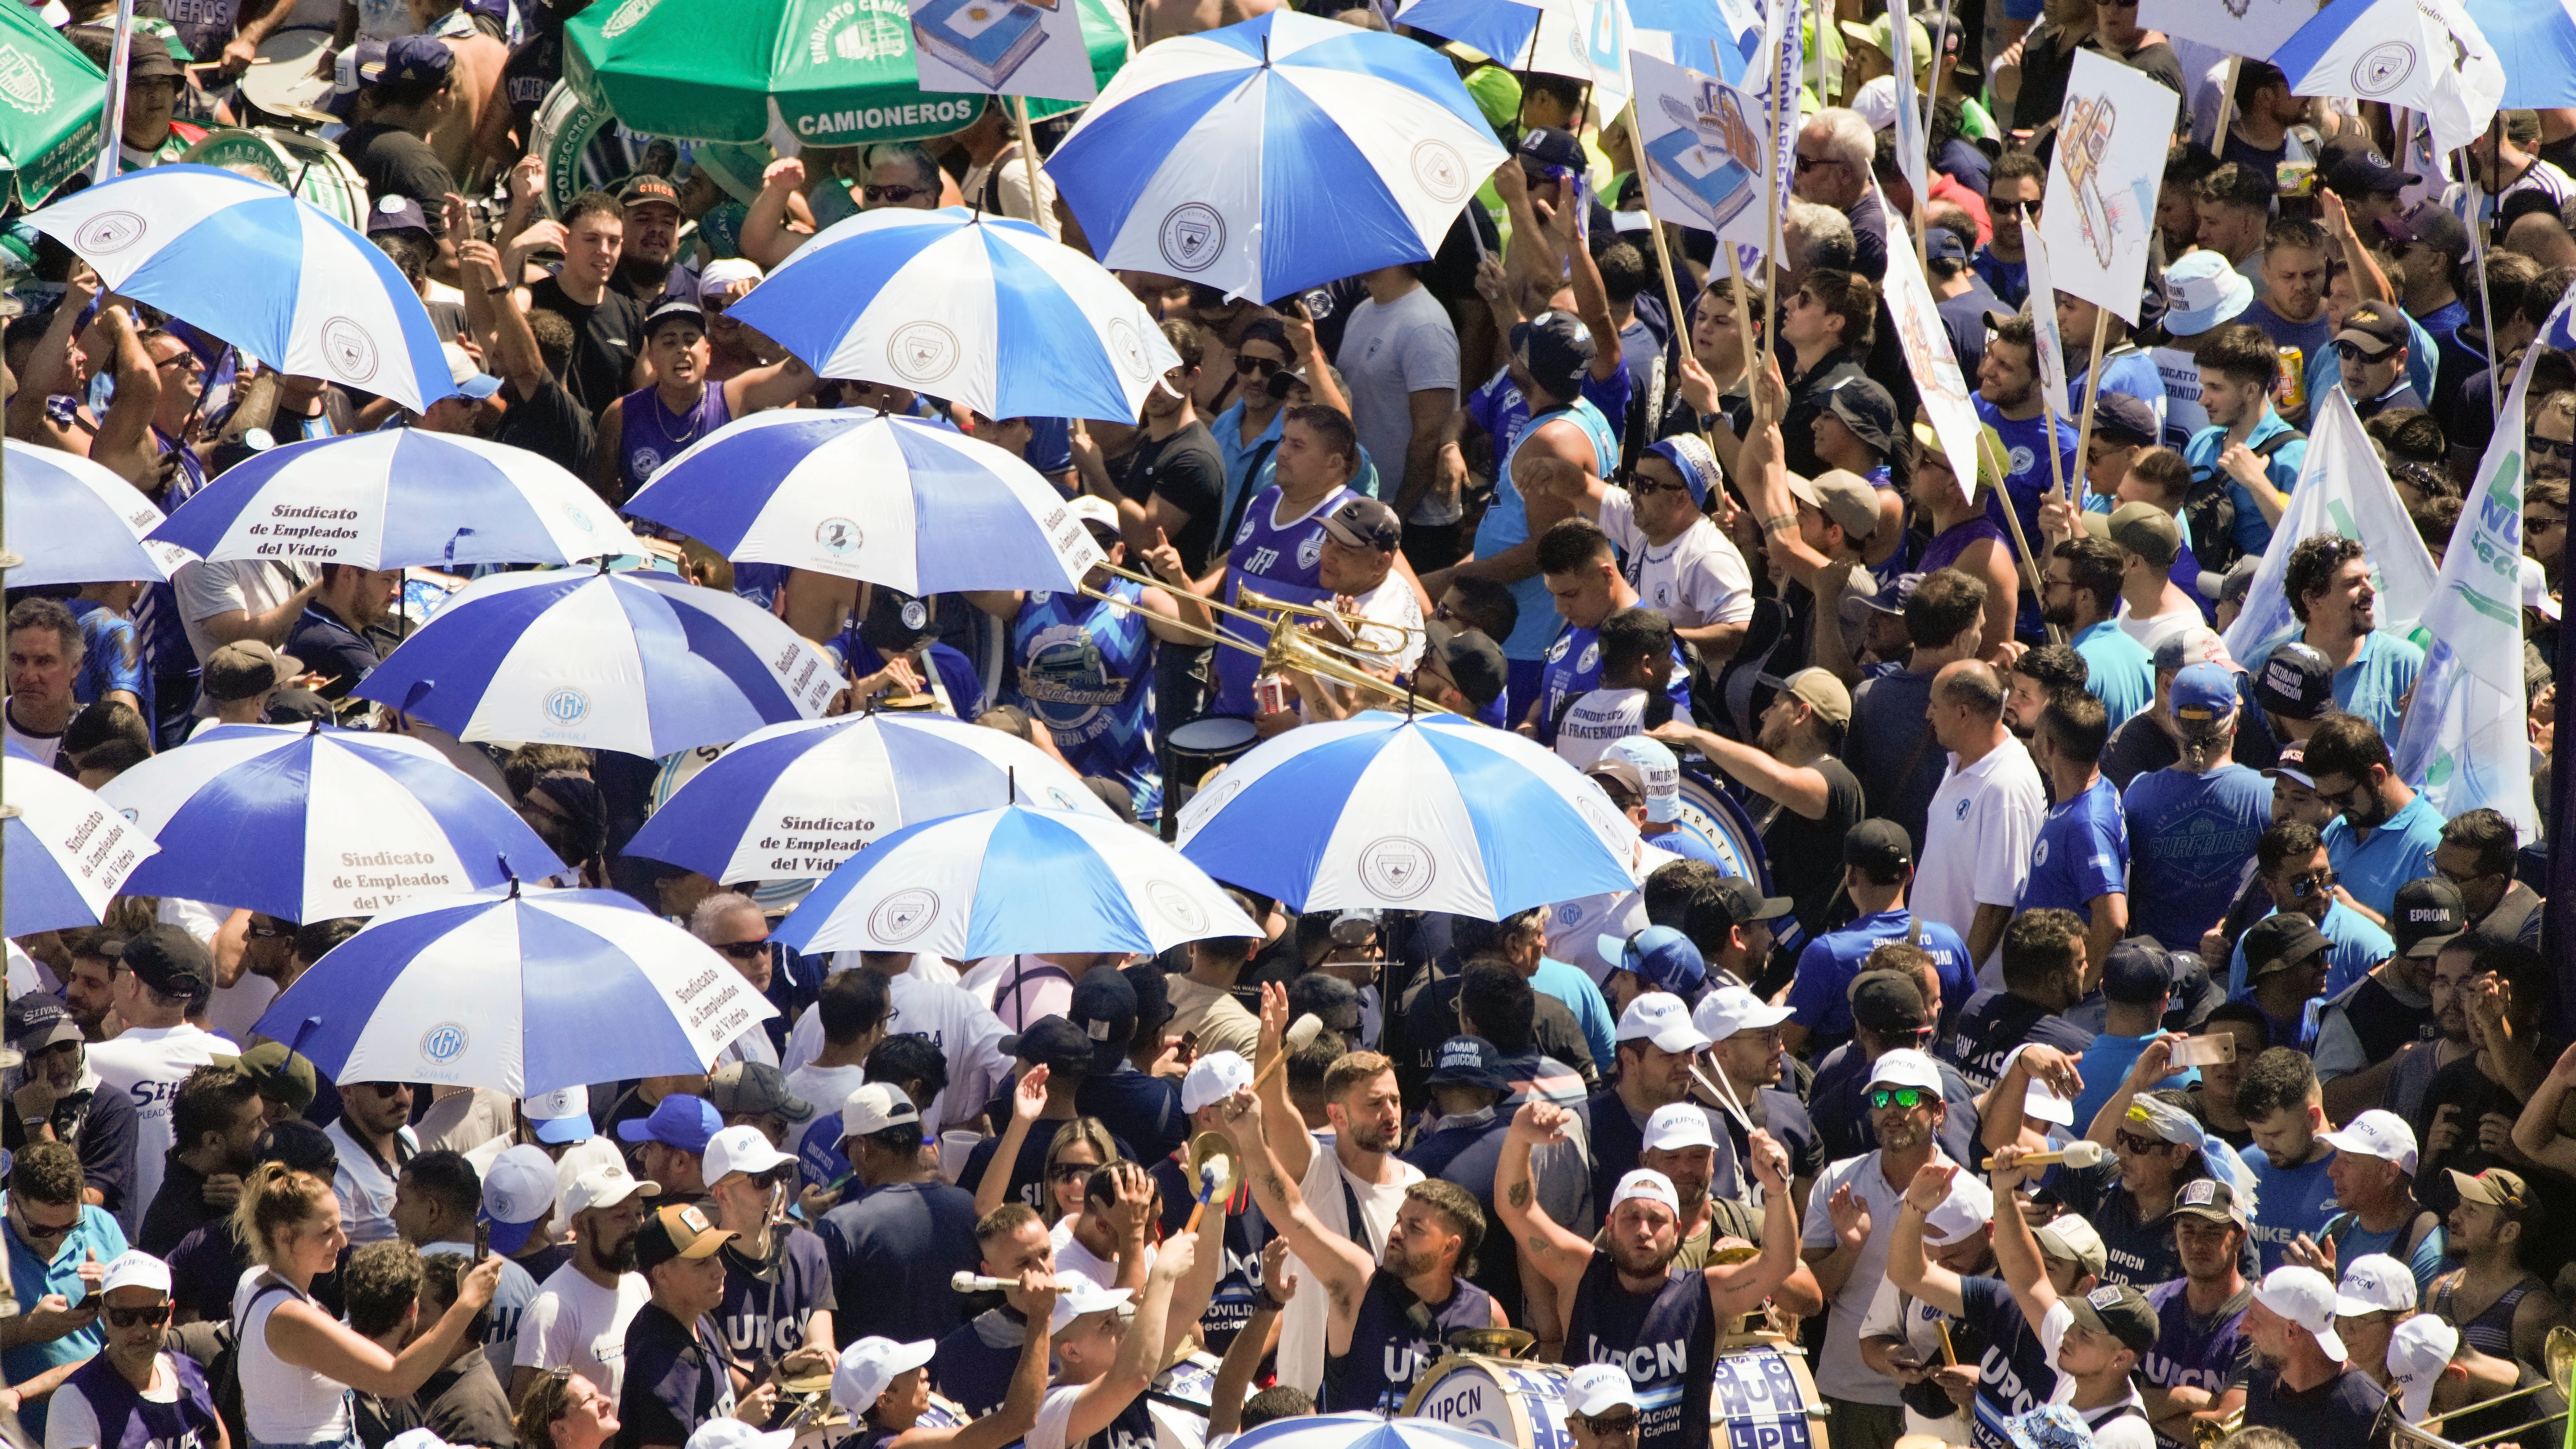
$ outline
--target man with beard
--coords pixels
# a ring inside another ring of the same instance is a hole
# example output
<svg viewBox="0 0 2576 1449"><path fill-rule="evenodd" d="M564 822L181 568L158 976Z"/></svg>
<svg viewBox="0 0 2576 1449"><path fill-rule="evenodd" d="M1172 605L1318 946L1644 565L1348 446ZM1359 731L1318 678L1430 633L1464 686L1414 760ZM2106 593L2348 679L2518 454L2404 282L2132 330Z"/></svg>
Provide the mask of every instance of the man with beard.
<svg viewBox="0 0 2576 1449"><path fill-rule="evenodd" d="M172 1106L174 1148L169 1153L161 1188L143 1214L136 1245L156 1255L166 1255L194 1228L228 1215L239 1198L242 1180L255 1163L258 1142L266 1117L256 1085L232 1065L212 1065L196 1069L178 1087ZM31 1080L51 1072L50 1060L40 1073L37 1053L27 1051Z"/></svg>
<svg viewBox="0 0 2576 1449"><path fill-rule="evenodd" d="M85 1181L84 1201L122 1214L135 1174L136 1118L134 1102L124 1093L98 1091L99 1079L88 1067L82 1026L49 996L35 991L8 1004L6 1022L9 1047L23 1054L22 1083L0 1110L0 1143L12 1152L38 1141L70 1141L80 1156Z"/></svg>
<svg viewBox="0 0 2576 1449"><path fill-rule="evenodd" d="M400 585L400 571L327 563L320 566L321 586L308 600L287 641L286 651L325 679L317 690L325 699L341 700L382 661L372 633L391 614Z"/></svg>
<svg viewBox="0 0 2576 1449"><path fill-rule="evenodd" d="M2186 1183L2170 1215L2183 1276L2146 1289L2147 1303L2157 1312L2158 1336L2140 1364L2144 1400L2162 1444L2177 1445L2191 1443L2190 1416L2205 1412L2232 1413L2243 1405L2244 1388L2234 1380L2246 1345L2241 1321L2252 1301L2253 1285L2242 1273L2240 1259L2250 1226L2243 1205L2231 1186L2210 1178Z"/></svg>
<svg viewBox="0 0 2576 1449"><path fill-rule="evenodd" d="M2301 641L2320 651L2335 671L2333 691L2336 708L2367 720L2383 736L2392 735L2424 660L2423 650L2407 640L2377 632L2372 567L2360 542L2329 532L2301 541L2292 551L2283 578L2283 588L2293 612L2303 626Z"/></svg>
<svg viewBox="0 0 2576 1449"><path fill-rule="evenodd" d="M669 301L656 308L642 326L644 352L652 367L652 384L614 399L601 415L592 485L602 496L620 501L630 498L668 461L731 419L791 403L812 390L815 378L805 363L792 357L715 384L705 378L709 355L703 313L693 301Z"/></svg>
<svg viewBox="0 0 2576 1449"><path fill-rule="evenodd" d="M1393 1412L1458 1330L1509 1326L1500 1303L1465 1278L1486 1231L1485 1215L1465 1189L1441 1179L1424 1179L1408 1186L1381 1255L1374 1258L1356 1243L1319 1222L1274 1155L1264 1131L1263 1103L1255 1093L1238 1090L1224 1105L1247 1161L1254 1201L1313 1273L1328 1301L1322 1386L1316 1402L1323 1412Z"/></svg>
<svg viewBox="0 0 2576 1449"><path fill-rule="evenodd" d="M2026 1043L2045 1044L2069 1055L2081 1054L2093 1036L2063 1015L2085 997L2086 930L2071 911L2033 908L2015 917L2003 932L2000 950L2003 990L1986 994L1960 1014L1957 1033L1944 1051L1973 1089L1987 1092L2004 1074L2012 1052Z"/></svg>
<svg viewBox="0 0 2576 1449"><path fill-rule="evenodd" d="M580 1374L613 1399L621 1393L626 1330L648 1295L644 1280L636 1271L635 1239L650 1199L660 1195L658 1183L636 1180L619 1164L585 1171L564 1194L560 1207L574 1239L571 1259L544 1281L522 1317L513 1360L512 1397L517 1402L543 1374L561 1369Z"/></svg>
<svg viewBox="0 0 2576 1449"><path fill-rule="evenodd" d="M2007 692L2004 719L2007 728L2027 745L2034 740L2041 712L2049 702L2083 693L2090 672L2082 656L2066 644L2044 644L2023 648L2006 668Z"/></svg>
<svg viewBox="0 0 2576 1449"><path fill-rule="evenodd" d="M2246 1381L2243 1428L2273 1427L2301 1446L2358 1445L2369 1442L2385 1396L2359 1367L2351 1363L2334 1325L2338 1302L2333 1282L2312 1268L2285 1266L2268 1273L2254 1291L2241 1328L2251 1347L2252 1370Z"/></svg>
<svg viewBox="0 0 2576 1449"><path fill-rule="evenodd" d="M1947 1162L1936 1137L1947 1111L1942 1076L1931 1057L1911 1048L1885 1052L1872 1065L1864 1099L1879 1146L1875 1151L1833 1163L1818 1181L1804 1216L1804 1255L1833 1306L1815 1379L1833 1414L1836 1443L1846 1449L1885 1449L1904 1429L1897 1384L1872 1371L1859 1352L1858 1328L1887 1266L1900 1202L1924 1165Z"/></svg>
<svg viewBox="0 0 2576 1449"><path fill-rule="evenodd" d="M2395 954L2398 946L2390 934L2343 903L2336 889L2337 874L2318 829L2293 819L2272 825L2256 842L2256 877L2275 907L2274 914L2304 914L2328 942L2328 995L2338 997ZM2247 991L2247 931L2235 947L2226 985L2231 998Z"/></svg>
<svg viewBox="0 0 2576 1449"><path fill-rule="evenodd" d="M2458 1327L2465 1343L2491 1356L2537 1364L2545 1361L2544 1340L2549 1328L2560 1321L2558 1302L2544 1282L2521 1265L2522 1244L2540 1219L2539 1202L2520 1175L2501 1168L2490 1168L2473 1176L2454 1169L2447 1173L2458 1200L2446 1219L2447 1253L2463 1265L2435 1282L2426 1300L2426 1310Z"/></svg>
<svg viewBox="0 0 2576 1449"><path fill-rule="evenodd" d="M2085 981L2098 983L2114 947L2126 936L2129 925L2127 886L2129 838L2119 790L2100 774L2099 759L2109 737L2110 719L2103 703L2089 693L2079 693L2042 705L2032 738L2032 755L2048 781L2053 803L2043 818L2033 850L2032 865L2017 902L2017 910L2057 909L2071 912L2084 919Z"/></svg>
<svg viewBox="0 0 2576 1449"><path fill-rule="evenodd" d="M1666 992L1647 992L1632 1000L1619 1021L1613 1059L1615 1080L1593 1092L1576 1110L1591 1159L1592 1204L1605 1204L1619 1180L1638 1166L1644 1125L1659 1108L1689 1101L1691 1062L1711 1042L1691 1024L1690 1012L1679 997ZM1717 1191L1729 1197L1737 1191L1738 1167L1731 1154L1716 1168Z"/></svg>
<svg viewBox="0 0 2576 1449"><path fill-rule="evenodd" d="M2307 744L2302 761L2319 797L2341 807L2341 817L2326 827L2322 838L2339 900L2384 926L2400 885L2431 875L2444 824L2441 812L2396 775L2384 732L2356 711L2324 720Z"/></svg>
<svg viewBox="0 0 2576 1449"><path fill-rule="evenodd" d="M2072 419L2048 416L2039 384L2035 325L2027 314L1994 319L1994 331L1977 366L1975 408L1980 421L1999 435L2005 458L2004 489L1987 503L1989 516L2000 525L2006 497L2019 517L2023 537L2039 542L2039 505L2055 491L2056 477L2075 478L2077 430ZM1994 215L1997 242L2002 240L2008 226L2017 237L2022 222L2009 208ZM2053 445L2058 456L2052 461L2047 450Z"/></svg>
<svg viewBox="0 0 2576 1449"><path fill-rule="evenodd" d="M2070 645L2086 666L2085 689L2102 702L2114 729L2155 704L2155 677L2152 654L2118 625L2123 562L2118 546L2087 534L2059 541L2048 550L2041 585L2041 612L2046 622L2065 631Z"/></svg>
<svg viewBox="0 0 2576 1449"><path fill-rule="evenodd" d="M1515 1116L1496 1179L1497 1206L1530 1263L1557 1292L1567 1362L1618 1364L1628 1372L1643 1406L1638 1449L1674 1449L1705 1444L1717 1337L1727 1321L1756 1309L1799 1268L1787 1154L1767 1133L1753 1133L1751 1166L1766 1195L1760 1255L1749 1261L1694 1270L1679 1267L1681 1204L1673 1182L1660 1172L1643 1167L1621 1178L1609 1199L1604 1247L1570 1234L1534 1205L1529 1163L1533 1148L1561 1140L1570 1115L1551 1104L1532 1102Z"/></svg>
<svg viewBox="0 0 2576 1449"><path fill-rule="evenodd" d="M1814 1178L1825 1166L1821 1141L1804 1101L1794 1092L1780 1086L1787 1054L1785 1039L1790 1008L1769 1006L1747 988L1726 986L1710 993L1694 1010L1693 1025L1713 1042L1705 1055L1705 1064L1752 1120L1740 1123L1731 1112L1719 1119L1739 1162L1749 1156L1751 1131L1757 1127L1770 1133L1789 1152L1794 1203L1803 1217ZM1641 1157L1641 1164L1666 1171L1679 1188L1686 1186L1668 1165Z"/></svg>
<svg viewBox="0 0 2576 1449"><path fill-rule="evenodd" d="M1760 716L1760 732L1753 748L1694 726L1685 718L1668 721L1649 733L1670 746L1696 750L1746 790L1770 802L1762 832L1776 878L1792 885L1798 923L1805 932L1818 932L1827 924L1845 836L1866 812L1861 781L1837 756L1852 721L1852 701L1843 681L1822 667L1809 667L1787 677Z"/></svg>
<svg viewBox="0 0 2576 1449"><path fill-rule="evenodd" d="M667 178L649 173L629 178L617 195L625 209L625 225L615 270L608 288L631 299L649 315L673 301L699 302L699 279L685 267L675 264L683 217L677 190Z"/></svg>
<svg viewBox="0 0 2576 1449"><path fill-rule="evenodd" d="M1973 1409L1983 1339L1960 1340L1965 1321L1931 1301L1914 1296L1898 1287L1892 1274L1880 1283L1861 1327L1860 1352L1868 1367L1902 1385L1907 1434L1941 1435L1958 1430L1956 1409ZM1919 1254L1928 1250L1930 1265L1958 1278L1993 1275L1993 1194L1983 1181L1970 1173L1953 1174L1947 1196L1923 1215ZM1891 1258L1900 1249L1892 1241Z"/></svg>

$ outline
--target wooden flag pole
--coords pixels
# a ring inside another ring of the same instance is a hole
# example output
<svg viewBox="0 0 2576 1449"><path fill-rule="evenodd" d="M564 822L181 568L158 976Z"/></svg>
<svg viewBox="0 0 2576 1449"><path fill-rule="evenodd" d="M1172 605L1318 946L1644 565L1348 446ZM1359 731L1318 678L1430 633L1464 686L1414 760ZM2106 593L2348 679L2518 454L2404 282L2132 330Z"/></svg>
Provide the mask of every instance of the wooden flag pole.
<svg viewBox="0 0 2576 1449"><path fill-rule="evenodd" d="M1777 283L1781 267L1777 254L1781 225L1781 209L1778 193L1778 142L1785 105L1788 115L1795 117L1797 102L1794 84L1783 96L1783 71L1798 69L1788 66L1782 56L1771 56L1770 127L1764 139L1762 172L1766 220L1764 239L1765 260L1770 272L1765 289L1765 324L1760 341L1760 357L1747 357L1748 379L1766 370L1776 347L1778 311ZM1796 0L1773 0L1773 4L1786 4L1792 7L1791 21L1784 27L1780 42L1783 49L1799 45L1795 15Z"/></svg>
<svg viewBox="0 0 2576 1449"><path fill-rule="evenodd" d="M2089 440L2100 383L2101 361L2107 326L2108 311L2096 303L2096 323L2091 341L2091 357L2081 416L2078 421L2079 434L2076 464L2079 479L2087 477L2087 462L2089 455ZM2076 493L2070 490L2067 501L2081 503Z"/></svg>
<svg viewBox="0 0 2576 1449"><path fill-rule="evenodd" d="M1624 113L1625 126L1633 154L1637 161L1641 195L1649 220L1648 230L1655 258L1661 273L1671 321L1678 342L1684 352L1688 351L1689 324L1683 308L1667 242L1654 210L1651 184L1645 176L1646 152L1639 123L1637 99L1632 95Z"/></svg>
<svg viewBox="0 0 2576 1449"><path fill-rule="evenodd" d="M1040 182L1040 167L1028 113L1026 96L1010 97L1016 135L1025 165L1034 224L1051 231Z"/></svg>
<svg viewBox="0 0 2576 1449"><path fill-rule="evenodd" d="M1996 489L2002 496L2002 512L2021 561L2025 584L2033 591L2034 601L2044 596L2044 581L2041 568L2031 547L2004 479L2008 475L2007 459L1991 456L1992 444L1981 427L1977 444L1981 459L1991 458L1997 479ZM2065 643L2062 629L2054 624L2045 624L2051 643ZM2052 421L2048 426L2051 432L2051 455L2055 456ZM1973 483L1970 483L1970 497L1974 500ZM2043 397L2043 414L2047 416L2046 402Z"/></svg>

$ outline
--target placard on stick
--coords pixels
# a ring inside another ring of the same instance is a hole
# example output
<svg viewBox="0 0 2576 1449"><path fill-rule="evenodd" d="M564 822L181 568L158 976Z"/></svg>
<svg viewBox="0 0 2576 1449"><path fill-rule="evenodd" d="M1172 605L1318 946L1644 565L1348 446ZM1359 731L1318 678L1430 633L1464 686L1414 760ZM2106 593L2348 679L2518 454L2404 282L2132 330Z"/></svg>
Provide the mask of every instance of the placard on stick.
<svg viewBox="0 0 2576 1449"><path fill-rule="evenodd" d="M2067 85L2058 142L2046 182L2041 228L2057 289L2089 300L2136 325L2154 232L2154 209L2180 98L2145 73L2091 51L2077 51Z"/></svg>

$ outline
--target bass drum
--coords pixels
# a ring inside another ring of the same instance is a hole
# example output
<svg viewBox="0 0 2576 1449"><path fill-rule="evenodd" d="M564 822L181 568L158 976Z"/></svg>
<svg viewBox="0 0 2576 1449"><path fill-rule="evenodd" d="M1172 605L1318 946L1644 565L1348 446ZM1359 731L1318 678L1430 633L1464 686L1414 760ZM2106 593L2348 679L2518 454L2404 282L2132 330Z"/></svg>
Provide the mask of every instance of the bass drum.
<svg viewBox="0 0 2576 1449"><path fill-rule="evenodd" d="M1559 1365L1475 1355L1452 1354L1437 1361L1403 1403L1402 1414L1451 1424L1526 1449L1573 1449L1575 1441L1565 1422L1569 1370Z"/></svg>
<svg viewBox="0 0 2576 1449"><path fill-rule="evenodd" d="M548 218L560 217L574 197L591 190L611 190L635 171L645 148L645 141L618 124L605 102L589 99L566 83L558 82L538 109L531 127L529 153L543 158L544 184L539 200Z"/></svg>
<svg viewBox="0 0 2576 1449"><path fill-rule="evenodd" d="M368 192L361 177L333 143L300 132L270 128L213 130L178 158L183 162L216 167L269 180L363 234L366 226Z"/></svg>
<svg viewBox="0 0 2576 1449"><path fill-rule="evenodd" d="M1711 1442L1733 1446L1759 1446L1763 1449L1829 1449L1824 1403L1802 1355L1793 1347L1771 1344L1756 1344L1720 1353L1715 1362L1710 1399Z"/></svg>
<svg viewBox="0 0 2576 1449"><path fill-rule="evenodd" d="M257 48L258 64L244 71L238 80L238 93L247 106L243 118L262 124L313 125L333 119L317 109L333 90L334 77L314 72L317 60L334 36L329 29L288 29L271 33Z"/></svg>
<svg viewBox="0 0 2576 1449"><path fill-rule="evenodd" d="M1752 817L1736 800L1704 775L1686 768L1680 772L1680 820L1705 836L1719 854L1721 871L1754 881L1766 896L1774 892L1767 855Z"/></svg>
<svg viewBox="0 0 2576 1449"><path fill-rule="evenodd" d="M1204 1353L1194 1353L1171 1366L1154 1380L1147 1395L1147 1409L1155 1425L1158 1449L1201 1449L1206 1440L1219 1360Z"/></svg>

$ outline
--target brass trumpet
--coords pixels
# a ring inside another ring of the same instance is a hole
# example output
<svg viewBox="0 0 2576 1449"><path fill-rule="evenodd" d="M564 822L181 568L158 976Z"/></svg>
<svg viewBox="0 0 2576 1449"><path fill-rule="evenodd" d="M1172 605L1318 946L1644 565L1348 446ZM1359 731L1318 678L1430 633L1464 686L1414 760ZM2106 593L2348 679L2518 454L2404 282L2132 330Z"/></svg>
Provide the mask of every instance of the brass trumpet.
<svg viewBox="0 0 2576 1449"><path fill-rule="evenodd" d="M1239 605L1207 599L1210 608L1268 629L1267 645L1258 648L1221 630L1205 630L1184 622L1180 626L1210 642L1260 656L1265 670L1302 672L1377 696L1417 714L1448 714L1447 710L1367 671L1368 662L1389 660L1401 651L1368 643L1363 631L1423 632L1420 628L1357 618L1329 608L1272 599L1246 588L1238 590ZM1166 587L1162 580L1104 563L1099 566L1116 576L1156 587ZM1341 641L1320 638L1304 625L1307 620L1329 622L1345 636ZM1087 596L1124 607L1126 603L1085 585L1081 590Z"/></svg>
<svg viewBox="0 0 2576 1449"><path fill-rule="evenodd" d="M2245 1411L2241 1408L2219 1420L2194 1419L2192 1425L2192 1438L2195 1449L2211 1449L2241 1427Z"/></svg>

